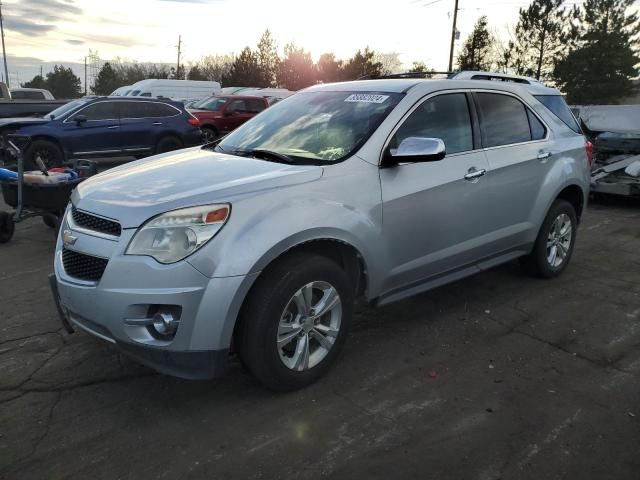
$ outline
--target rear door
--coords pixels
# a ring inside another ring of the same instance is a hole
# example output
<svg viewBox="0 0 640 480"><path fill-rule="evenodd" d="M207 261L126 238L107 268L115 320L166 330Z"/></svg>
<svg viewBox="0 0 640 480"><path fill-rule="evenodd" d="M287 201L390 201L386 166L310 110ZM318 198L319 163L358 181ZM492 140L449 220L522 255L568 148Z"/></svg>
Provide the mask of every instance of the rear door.
<svg viewBox="0 0 640 480"><path fill-rule="evenodd" d="M180 115L180 110L168 104L162 102L146 101L121 101L121 125L123 133L123 142L122 146L124 151L131 154L146 153L153 151L159 138L170 129L169 123L173 117Z"/></svg>
<svg viewBox="0 0 640 480"><path fill-rule="evenodd" d="M70 150L74 156L93 156L118 154L121 150L121 135L118 108L117 103L113 101L100 101L89 105L77 111L62 123L63 135ZM77 117L85 117L86 121L78 122Z"/></svg>
<svg viewBox="0 0 640 480"><path fill-rule="evenodd" d="M490 191L487 187L487 178L491 173L473 121L474 113L470 95L463 92L442 93L426 99L409 114L393 135L389 143L389 148L396 148L403 139L410 137L438 138L444 141L447 154L442 161L403 164L380 170L383 206L384 237L392 264L386 292L471 265L492 252L487 241L494 226L490 219L494 215Z"/></svg>
<svg viewBox="0 0 640 480"><path fill-rule="evenodd" d="M244 99L236 99L229 102L225 107L224 126L225 133L233 130L255 115L255 113L250 112L247 104Z"/></svg>
<svg viewBox="0 0 640 480"><path fill-rule="evenodd" d="M483 144L492 173L491 180L491 196L494 207L491 221L497 226L494 241L497 250L504 250L528 243L537 233L537 225L533 216L533 208L548 172L554 161L553 143L548 128L538 116L520 99L514 95L496 92L475 92Z"/></svg>

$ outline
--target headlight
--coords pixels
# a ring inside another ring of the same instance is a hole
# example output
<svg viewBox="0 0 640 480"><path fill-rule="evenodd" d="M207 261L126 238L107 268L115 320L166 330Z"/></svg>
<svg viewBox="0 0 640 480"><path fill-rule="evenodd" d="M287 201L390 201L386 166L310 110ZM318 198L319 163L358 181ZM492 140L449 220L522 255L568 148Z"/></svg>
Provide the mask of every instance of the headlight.
<svg viewBox="0 0 640 480"><path fill-rule="evenodd" d="M224 225L230 214L230 204L219 204L187 208L168 212L155 217L146 222L135 234L126 250L126 254L151 256L159 262L165 264L174 263L185 258L197 250L210 240Z"/></svg>

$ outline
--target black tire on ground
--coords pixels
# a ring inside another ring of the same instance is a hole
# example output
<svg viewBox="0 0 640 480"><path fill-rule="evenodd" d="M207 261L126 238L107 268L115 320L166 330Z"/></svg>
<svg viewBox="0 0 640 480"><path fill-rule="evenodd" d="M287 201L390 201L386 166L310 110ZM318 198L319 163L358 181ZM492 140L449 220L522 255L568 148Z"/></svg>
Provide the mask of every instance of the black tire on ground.
<svg viewBox="0 0 640 480"><path fill-rule="evenodd" d="M572 204L565 200L561 199L557 199L552 205L548 212L542 225L532 251L529 255L525 256L520 259L521 265L528 274L543 278L551 278L556 277L562 273L569 263L574 249L578 223L576 213ZM570 242L563 260L559 265L555 266L551 264L548 258L547 244L550 240L549 237L556 221L563 214L567 216L571 224L571 229Z"/></svg>
<svg viewBox="0 0 640 480"><path fill-rule="evenodd" d="M59 218L57 215L51 214L46 214L42 216L42 220L45 225L51 228L56 228L59 222Z"/></svg>
<svg viewBox="0 0 640 480"><path fill-rule="evenodd" d="M160 154L158 153L163 153L179 149L183 147L182 141L178 138L174 136L167 136L160 139L157 144L155 153Z"/></svg>
<svg viewBox="0 0 640 480"><path fill-rule="evenodd" d="M28 170L40 170L35 159L39 156L47 168L59 167L63 165L64 159L63 153L59 146L49 140L37 139L29 144L25 152L24 158L25 162L25 168Z"/></svg>
<svg viewBox="0 0 640 480"><path fill-rule="evenodd" d="M0 212L0 243L6 243L10 241L13 235L15 230L15 226L12 214L5 212Z"/></svg>
<svg viewBox="0 0 640 480"><path fill-rule="evenodd" d="M234 342L243 365L265 386L275 391L291 391L302 388L312 383L326 373L339 353L347 337L351 321L354 299L354 288L344 270L332 260L319 255L298 253L288 255L265 271L253 287L242 310L235 333ZM286 366L281 359L277 341L281 316L295 293L309 283L319 281L328 283L334 287L340 297L341 318L340 325L335 341L322 360L314 367L301 371L295 371Z"/></svg>
<svg viewBox="0 0 640 480"><path fill-rule="evenodd" d="M205 143L209 143L214 141L219 138L219 134L216 128L208 125L207 126L203 126L202 125L201 130L203 133L204 137L204 141Z"/></svg>

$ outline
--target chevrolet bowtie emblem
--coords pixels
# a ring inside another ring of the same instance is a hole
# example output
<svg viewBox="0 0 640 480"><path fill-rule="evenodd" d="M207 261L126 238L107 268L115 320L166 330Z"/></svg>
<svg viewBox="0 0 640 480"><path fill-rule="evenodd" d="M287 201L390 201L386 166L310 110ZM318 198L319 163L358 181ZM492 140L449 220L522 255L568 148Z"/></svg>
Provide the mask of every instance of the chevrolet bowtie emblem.
<svg viewBox="0 0 640 480"><path fill-rule="evenodd" d="M63 232L62 238L63 240L63 244L66 246L73 246L77 240L77 237L73 235L72 234L71 230L65 229Z"/></svg>

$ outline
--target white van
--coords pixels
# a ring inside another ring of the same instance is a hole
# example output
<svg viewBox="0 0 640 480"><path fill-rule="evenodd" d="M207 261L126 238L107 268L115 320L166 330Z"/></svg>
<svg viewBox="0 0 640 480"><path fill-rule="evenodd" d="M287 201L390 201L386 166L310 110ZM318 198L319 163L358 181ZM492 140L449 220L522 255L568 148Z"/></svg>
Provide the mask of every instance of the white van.
<svg viewBox="0 0 640 480"><path fill-rule="evenodd" d="M131 86L131 90L126 96L159 97L164 97L183 100L190 99L203 98L221 93L222 89L220 83L213 81L172 80L167 79L147 79L138 82Z"/></svg>
<svg viewBox="0 0 640 480"><path fill-rule="evenodd" d="M131 85L127 85L118 88L111 93L110 96L125 96L132 90L132 86Z"/></svg>

